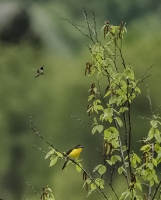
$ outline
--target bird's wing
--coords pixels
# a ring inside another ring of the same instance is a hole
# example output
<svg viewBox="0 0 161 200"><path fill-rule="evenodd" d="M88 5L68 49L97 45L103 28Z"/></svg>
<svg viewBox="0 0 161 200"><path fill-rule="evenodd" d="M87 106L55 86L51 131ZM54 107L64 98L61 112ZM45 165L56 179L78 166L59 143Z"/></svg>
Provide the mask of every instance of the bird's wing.
<svg viewBox="0 0 161 200"><path fill-rule="evenodd" d="M69 155L72 151L74 148L70 149L66 152L66 155Z"/></svg>

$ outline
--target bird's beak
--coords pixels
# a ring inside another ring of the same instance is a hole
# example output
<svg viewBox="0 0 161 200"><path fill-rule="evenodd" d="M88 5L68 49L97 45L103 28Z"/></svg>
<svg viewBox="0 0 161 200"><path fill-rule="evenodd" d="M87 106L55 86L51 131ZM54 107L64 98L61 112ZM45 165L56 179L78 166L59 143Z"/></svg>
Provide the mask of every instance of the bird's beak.
<svg viewBox="0 0 161 200"><path fill-rule="evenodd" d="M84 148L85 147L81 145L80 148Z"/></svg>

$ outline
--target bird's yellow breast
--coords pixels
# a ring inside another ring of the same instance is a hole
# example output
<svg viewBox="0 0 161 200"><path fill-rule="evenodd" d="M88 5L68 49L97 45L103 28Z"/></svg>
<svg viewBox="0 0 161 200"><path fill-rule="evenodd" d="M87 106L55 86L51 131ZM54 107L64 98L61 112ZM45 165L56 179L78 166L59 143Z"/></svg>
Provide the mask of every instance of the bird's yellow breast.
<svg viewBox="0 0 161 200"><path fill-rule="evenodd" d="M82 150L82 148L76 148L78 149L74 149L70 152L69 157L72 158L76 158L76 160L79 156Z"/></svg>

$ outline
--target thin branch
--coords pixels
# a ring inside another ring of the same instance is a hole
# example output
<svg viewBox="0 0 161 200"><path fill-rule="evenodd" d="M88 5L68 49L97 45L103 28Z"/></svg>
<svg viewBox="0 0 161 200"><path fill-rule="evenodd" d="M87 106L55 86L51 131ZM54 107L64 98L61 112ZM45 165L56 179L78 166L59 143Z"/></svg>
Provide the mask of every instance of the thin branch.
<svg viewBox="0 0 161 200"><path fill-rule="evenodd" d="M130 101L129 97L130 99L129 94L129 81L127 78L127 91L126 93L127 97L128 111L127 110L128 114L127 112L128 118L128 136L127 140L128 138L127 145L127 152L129 167L130 173L130 177L132 174L132 170L130 158L131 141L132 130L131 123L131 105L129 99Z"/></svg>
<svg viewBox="0 0 161 200"><path fill-rule="evenodd" d="M88 27L89 35L90 40L91 39L94 44L95 44L95 42L91 33L92 33L90 25L88 18L87 12L86 11L84 7L83 9L83 14Z"/></svg>
<svg viewBox="0 0 161 200"><path fill-rule="evenodd" d="M114 167L113 167L111 172L110 172L111 174L110 181L111 186L112 184L114 172L116 168L116 164L115 163Z"/></svg>
<svg viewBox="0 0 161 200"><path fill-rule="evenodd" d="M128 149L128 144L127 146L128 142L127 144L128 136L128 130L127 126L126 117L125 113L123 113L123 117L125 129L125 144Z"/></svg>
<svg viewBox="0 0 161 200"><path fill-rule="evenodd" d="M68 19L62 18L62 20L66 20L67 21L77 29L75 30L77 30L83 35L91 40L92 40L92 41L95 45L95 41L94 43L93 39L91 39L91 37L87 34L85 34L82 30L77 27L80 27L86 29L89 31L87 27L79 25L74 22L73 22Z"/></svg>
<svg viewBox="0 0 161 200"><path fill-rule="evenodd" d="M30 183L26 182L26 183L32 190L40 199L40 195L36 192L34 188Z"/></svg>
<svg viewBox="0 0 161 200"><path fill-rule="evenodd" d="M112 190L116 197L116 199L120 200L119 199L119 198L112 185L109 181L108 183L110 186Z"/></svg>
<svg viewBox="0 0 161 200"><path fill-rule="evenodd" d="M97 33L96 22L95 14L92 10L94 24L93 33L97 43L99 42L98 39Z"/></svg>
<svg viewBox="0 0 161 200"><path fill-rule="evenodd" d="M156 188L156 190L155 190L151 200L155 200L154 199L161 185L161 180Z"/></svg>
<svg viewBox="0 0 161 200"><path fill-rule="evenodd" d="M74 118L78 119L77 120L89 125L92 126L92 124L81 119L76 115L74 116L74 115L69 117Z"/></svg>
<svg viewBox="0 0 161 200"><path fill-rule="evenodd" d="M72 25L76 27L78 27L88 30L88 28L82 25L76 23L73 21L68 20L70 19L65 18L61 18L61 20L63 20L67 21Z"/></svg>
<svg viewBox="0 0 161 200"><path fill-rule="evenodd" d="M149 184L148 198L148 200L151 200L152 190L152 186ZM153 159L154 157L154 144L152 142L151 146L152 144L152 149L151 147L152 152L151 155Z"/></svg>
<svg viewBox="0 0 161 200"><path fill-rule="evenodd" d="M152 116L153 116L153 111L152 104L150 96L150 90L148 89L148 85L146 85L147 91L147 97L149 101L150 108Z"/></svg>
<svg viewBox="0 0 161 200"><path fill-rule="evenodd" d="M161 105L157 107L153 112L153 115L161 106Z"/></svg>
<svg viewBox="0 0 161 200"><path fill-rule="evenodd" d="M141 77L138 82L137 86L141 84L144 80L150 76L151 75L147 75L147 74L149 71L154 65L154 64L150 66L149 66L145 72L145 73L142 74Z"/></svg>
<svg viewBox="0 0 161 200"><path fill-rule="evenodd" d="M122 63L125 70L126 68L126 66L124 58L122 52L122 50L118 45L117 43L117 47L120 53L120 54L122 61Z"/></svg>
<svg viewBox="0 0 161 200"><path fill-rule="evenodd" d="M46 154L47 154L47 152L43 150L41 149L43 148L41 148L36 145L31 145L36 148L40 151Z"/></svg>
<svg viewBox="0 0 161 200"><path fill-rule="evenodd" d="M105 102L101 92L100 85L100 83L98 79L98 84L99 92L101 99L107 109L107 107L106 102Z"/></svg>
<svg viewBox="0 0 161 200"><path fill-rule="evenodd" d="M114 42L114 46L115 44L114 49L114 60L113 60L116 71L117 73L118 71L118 69L116 64L116 60L117 48L116 49L117 45L117 42L115 37Z"/></svg>
<svg viewBox="0 0 161 200"><path fill-rule="evenodd" d="M127 184L129 188L129 181L127 169L126 165L125 160L123 149L122 142L120 136L118 136L119 145L120 147L120 151L123 163L125 171L125 176L127 183ZM118 127L117 123L114 117L115 128L116 126L117 130L119 130Z"/></svg>
<svg viewBox="0 0 161 200"><path fill-rule="evenodd" d="M139 115L137 118L149 120L152 120L150 118L146 118L144 115L143 117Z"/></svg>

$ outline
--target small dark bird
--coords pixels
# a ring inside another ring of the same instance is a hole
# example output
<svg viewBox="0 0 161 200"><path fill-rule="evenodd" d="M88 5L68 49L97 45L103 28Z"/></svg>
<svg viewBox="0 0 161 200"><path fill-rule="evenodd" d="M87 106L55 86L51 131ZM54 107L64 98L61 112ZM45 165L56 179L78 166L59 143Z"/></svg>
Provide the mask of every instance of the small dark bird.
<svg viewBox="0 0 161 200"><path fill-rule="evenodd" d="M69 158L74 159L78 159L81 152L84 147L81 145L76 145L75 147L69 150L65 153L67 157L66 156L65 162L62 168L62 170L65 168L69 160Z"/></svg>
<svg viewBox="0 0 161 200"><path fill-rule="evenodd" d="M39 77L40 75L44 75L44 66L42 66L42 67L36 70L37 69L32 69L34 70L38 73L37 74L36 73L35 78Z"/></svg>

